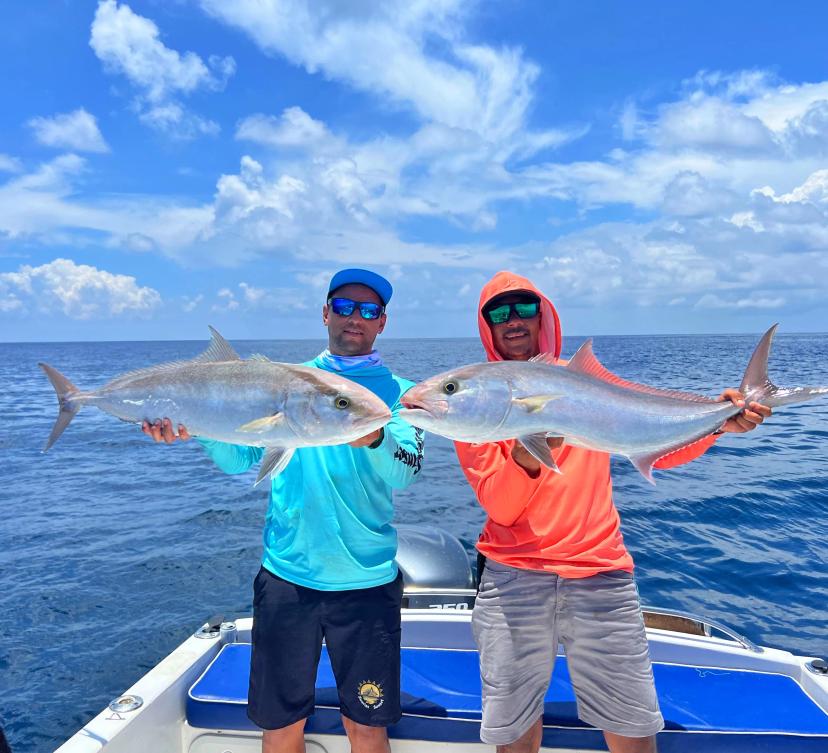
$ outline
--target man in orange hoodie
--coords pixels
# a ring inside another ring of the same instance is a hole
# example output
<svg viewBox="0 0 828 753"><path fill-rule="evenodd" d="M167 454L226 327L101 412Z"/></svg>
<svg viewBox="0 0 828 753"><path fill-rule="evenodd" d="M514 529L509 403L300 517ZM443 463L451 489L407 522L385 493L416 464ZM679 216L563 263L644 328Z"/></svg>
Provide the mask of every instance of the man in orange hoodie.
<svg viewBox="0 0 828 753"><path fill-rule="evenodd" d="M500 753L536 753L541 745L543 704L559 641L564 645L580 718L603 731L611 753L651 753L656 750L655 735L664 726L657 701L637 588L632 577L633 561L625 547L612 494L609 455L548 440L561 475L543 466L515 440L483 444L455 443L460 464L488 517L477 546L485 561L472 623L480 654L483 695L482 741L495 744ZM526 278L501 271L482 289L478 317L480 335L489 361L526 360L542 352L561 356L561 329L557 312L549 300ZM772 412L769 408L753 403L727 422L721 431L742 432L751 430ZM715 442L714 435L661 459L655 467L669 468L699 456ZM720 398L740 401L738 390L726 390Z"/></svg>

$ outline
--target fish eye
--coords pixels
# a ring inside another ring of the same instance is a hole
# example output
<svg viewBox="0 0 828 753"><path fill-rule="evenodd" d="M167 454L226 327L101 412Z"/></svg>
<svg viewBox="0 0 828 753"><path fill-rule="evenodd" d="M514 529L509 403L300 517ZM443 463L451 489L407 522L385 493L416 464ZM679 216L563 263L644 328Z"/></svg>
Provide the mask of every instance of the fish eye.
<svg viewBox="0 0 828 753"><path fill-rule="evenodd" d="M349 407L351 403L350 399L342 395L340 395L335 398L334 403L337 409L343 410Z"/></svg>
<svg viewBox="0 0 828 753"><path fill-rule="evenodd" d="M459 384L454 380L449 380L443 384L442 388L443 392L450 395L456 392L459 388Z"/></svg>

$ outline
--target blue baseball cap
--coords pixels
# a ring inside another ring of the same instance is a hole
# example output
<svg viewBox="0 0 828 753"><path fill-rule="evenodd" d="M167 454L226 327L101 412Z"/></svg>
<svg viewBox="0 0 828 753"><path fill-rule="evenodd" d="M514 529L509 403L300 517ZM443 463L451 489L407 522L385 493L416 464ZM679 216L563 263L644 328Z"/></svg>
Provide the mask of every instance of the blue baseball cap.
<svg viewBox="0 0 828 753"><path fill-rule="evenodd" d="M370 288L375 291L382 301L383 305L387 305L392 296L393 290L391 283L386 279L378 274L369 270L357 268L342 269L332 277L329 287L328 293L328 297L336 290L344 285L353 284L360 284Z"/></svg>

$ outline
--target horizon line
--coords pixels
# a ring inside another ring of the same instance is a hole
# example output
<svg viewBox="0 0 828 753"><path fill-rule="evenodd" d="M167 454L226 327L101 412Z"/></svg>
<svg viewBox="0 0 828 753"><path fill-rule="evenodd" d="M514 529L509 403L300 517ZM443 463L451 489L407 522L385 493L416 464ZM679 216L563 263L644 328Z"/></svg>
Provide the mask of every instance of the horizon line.
<svg viewBox="0 0 828 753"><path fill-rule="evenodd" d="M209 338L187 339L113 339L91 340L22 340L0 341L0 345L49 345L72 344L133 343L166 343L209 342ZM688 332L666 333L649 333L570 335L564 335L562 339L575 338L585 339L599 337L616 338L639 337L696 337L703 336L720 337L747 336L761 334L750 330L750 332ZM304 342L317 340L322 341L327 339L323 336L318 337L288 338L242 338L226 337L227 341L240 342ZM409 341L437 340L479 340L478 336L425 337L384 337L382 342L401 340ZM797 331L777 333L774 337L798 335L828 335L828 331Z"/></svg>

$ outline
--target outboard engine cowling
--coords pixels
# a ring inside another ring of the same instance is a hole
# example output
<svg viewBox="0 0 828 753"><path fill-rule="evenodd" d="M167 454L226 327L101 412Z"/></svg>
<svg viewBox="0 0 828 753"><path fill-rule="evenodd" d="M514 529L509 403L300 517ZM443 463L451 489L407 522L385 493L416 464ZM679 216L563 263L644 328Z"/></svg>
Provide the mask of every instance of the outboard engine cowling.
<svg viewBox="0 0 828 753"><path fill-rule="evenodd" d="M398 542L397 564L403 576L405 594L402 607L422 609L426 608L443 609L470 609L473 605L476 580L468 554L457 538L439 529L407 525L397 525Z"/></svg>

